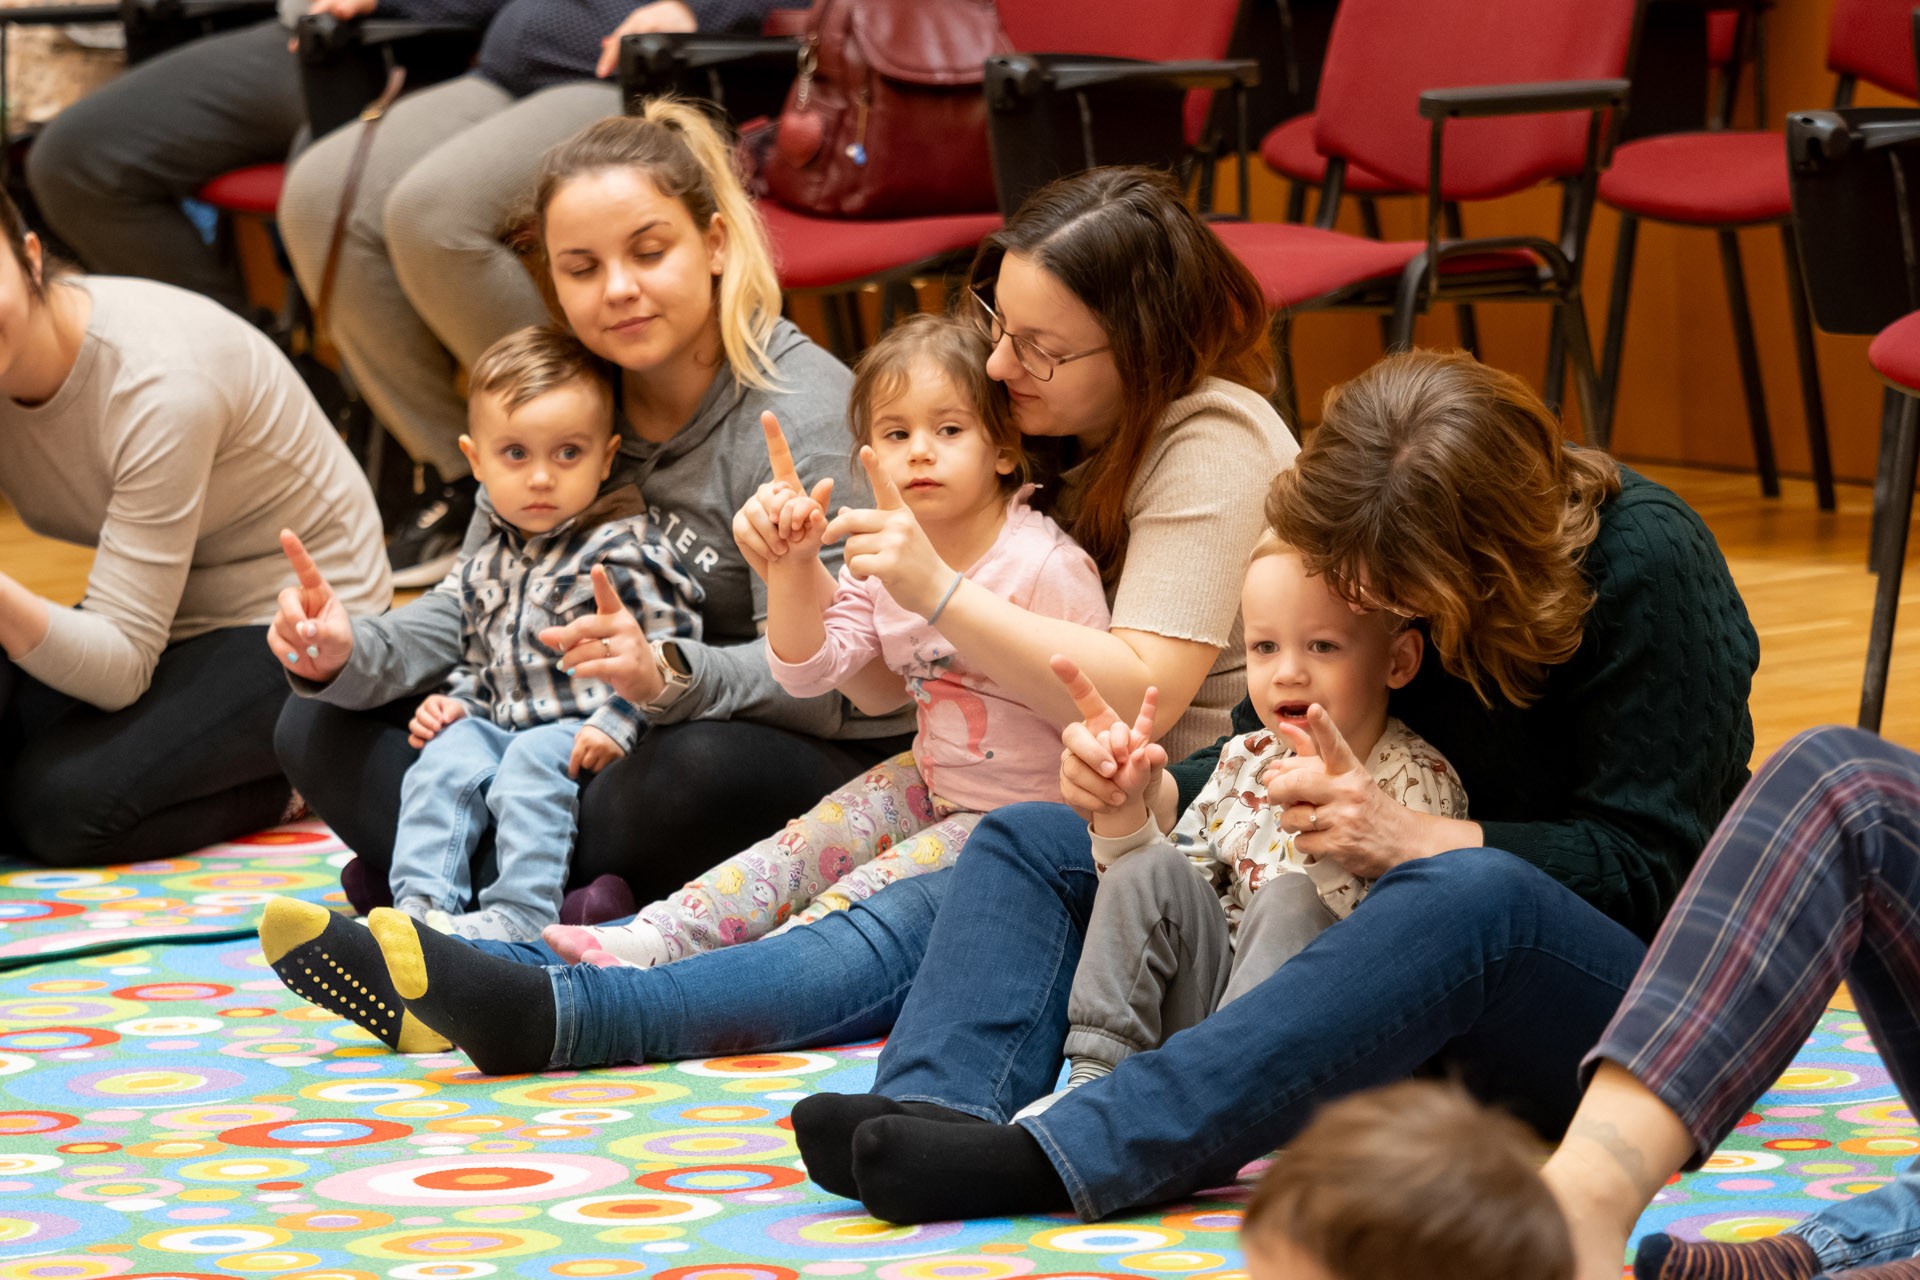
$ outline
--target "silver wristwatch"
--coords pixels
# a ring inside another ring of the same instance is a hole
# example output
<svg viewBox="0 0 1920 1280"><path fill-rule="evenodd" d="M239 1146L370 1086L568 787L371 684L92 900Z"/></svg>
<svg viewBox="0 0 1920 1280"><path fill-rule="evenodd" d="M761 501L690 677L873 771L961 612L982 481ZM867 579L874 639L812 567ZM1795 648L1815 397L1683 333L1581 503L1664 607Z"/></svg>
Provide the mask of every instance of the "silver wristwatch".
<svg viewBox="0 0 1920 1280"><path fill-rule="evenodd" d="M651 715L658 715L678 701L691 685L691 666L674 640L654 640L651 645L656 670L661 682L661 689L653 699L641 705L640 710Z"/></svg>

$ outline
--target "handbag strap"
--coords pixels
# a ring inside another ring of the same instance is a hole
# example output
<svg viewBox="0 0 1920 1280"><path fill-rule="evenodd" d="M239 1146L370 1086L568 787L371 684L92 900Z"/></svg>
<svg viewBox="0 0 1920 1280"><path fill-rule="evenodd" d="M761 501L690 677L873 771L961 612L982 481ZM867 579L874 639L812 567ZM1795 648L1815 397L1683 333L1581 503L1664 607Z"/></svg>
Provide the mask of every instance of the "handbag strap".
<svg viewBox="0 0 1920 1280"><path fill-rule="evenodd" d="M390 69L383 92L361 112L358 118L362 126L342 185L338 211L330 237L317 298L313 309L316 334L324 335L328 333L333 288L350 215L377 125L401 93L405 82L405 68L396 64Z"/></svg>

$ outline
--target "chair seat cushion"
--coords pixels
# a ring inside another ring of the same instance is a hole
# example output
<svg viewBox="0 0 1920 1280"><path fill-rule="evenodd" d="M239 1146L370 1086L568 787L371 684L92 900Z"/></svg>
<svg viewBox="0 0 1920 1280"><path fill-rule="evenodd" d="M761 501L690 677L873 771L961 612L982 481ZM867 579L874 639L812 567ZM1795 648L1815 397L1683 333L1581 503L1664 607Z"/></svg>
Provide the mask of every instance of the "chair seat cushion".
<svg viewBox="0 0 1920 1280"><path fill-rule="evenodd" d="M1883 378L1920 396L1920 310L1904 317L1883 329L1871 342L1868 353L1869 363Z"/></svg>
<svg viewBox="0 0 1920 1280"><path fill-rule="evenodd" d="M283 163L269 163L244 167L224 173L203 185L197 193L198 198L207 204L228 212L273 216L278 204L286 167Z"/></svg>
<svg viewBox="0 0 1920 1280"><path fill-rule="evenodd" d="M1317 186L1324 183L1327 161L1314 142L1315 116L1309 113L1287 120L1267 134L1260 146L1261 157L1268 166L1282 176L1301 183ZM1349 194L1363 196L1407 194L1383 178L1357 165L1349 165L1343 180L1343 190Z"/></svg>
<svg viewBox="0 0 1920 1280"><path fill-rule="evenodd" d="M1353 287L1396 278L1404 267L1427 247L1425 241L1379 241L1297 224L1271 223L1212 223L1217 236L1256 275L1269 309L1301 305ZM1458 275L1486 271L1534 269L1539 265L1533 255L1519 249L1460 256L1443 262L1442 275Z"/></svg>
<svg viewBox="0 0 1920 1280"><path fill-rule="evenodd" d="M800 213L770 201L757 205L771 242L782 289L828 289L845 286L969 248L1001 225L999 214L972 214L877 220L827 218Z"/></svg>
<svg viewBox="0 0 1920 1280"><path fill-rule="evenodd" d="M1782 221L1792 213L1784 135L1757 131L1714 131L1655 136L1622 144L1616 151L1610 168L1599 177L1599 198L1626 213L1662 221L1704 225L1739 225Z"/></svg>

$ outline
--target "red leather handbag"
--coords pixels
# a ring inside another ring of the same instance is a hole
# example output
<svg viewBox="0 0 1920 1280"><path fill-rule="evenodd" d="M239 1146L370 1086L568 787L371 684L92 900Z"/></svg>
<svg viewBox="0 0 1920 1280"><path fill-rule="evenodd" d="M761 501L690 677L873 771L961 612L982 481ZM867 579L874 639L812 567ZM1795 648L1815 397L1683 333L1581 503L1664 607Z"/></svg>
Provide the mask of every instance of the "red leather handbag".
<svg viewBox="0 0 1920 1280"><path fill-rule="evenodd" d="M882 218L989 211L997 207L987 137L987 111L982 84L984 59L1011 48L991 0L817 0L810 14L800 57L800 72L781 115L765 178L774 197L791 208L831 216Z"/></svg>

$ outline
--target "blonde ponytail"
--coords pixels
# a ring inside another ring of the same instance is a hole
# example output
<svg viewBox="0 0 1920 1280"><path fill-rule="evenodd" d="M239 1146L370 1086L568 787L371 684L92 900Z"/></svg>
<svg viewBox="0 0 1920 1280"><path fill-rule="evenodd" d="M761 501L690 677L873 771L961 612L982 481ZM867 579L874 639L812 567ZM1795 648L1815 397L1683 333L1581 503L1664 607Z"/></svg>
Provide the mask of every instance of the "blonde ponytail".
<svg viewBox="0 0 1920 1280"><path fill-rule="evenodd" d="M536 187L531 244L544 270L545 214L555 193L564 182L583 173L612 168L642 169L663 195L680 200L702 232L717 213L726 232L725 258L715 291L723 352L737 380L763 391L778 388L778 370L768 346L781 314L781 294L765 230L741 183L733 149L703 110L684 99L661 97L648 100L640 115L604 118L552 148L544 158Z"/></svg>

